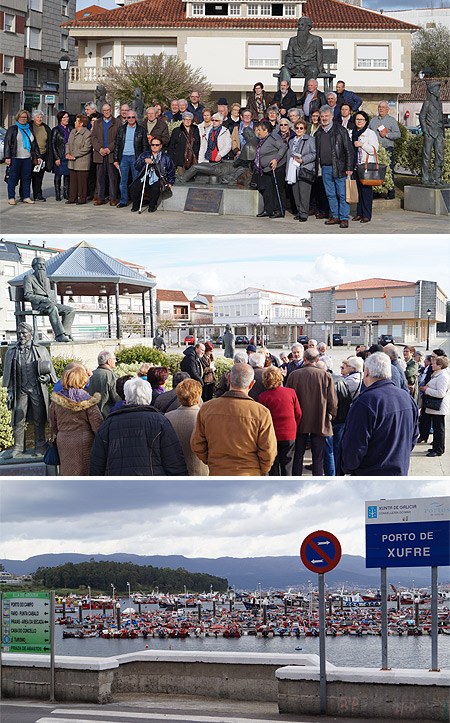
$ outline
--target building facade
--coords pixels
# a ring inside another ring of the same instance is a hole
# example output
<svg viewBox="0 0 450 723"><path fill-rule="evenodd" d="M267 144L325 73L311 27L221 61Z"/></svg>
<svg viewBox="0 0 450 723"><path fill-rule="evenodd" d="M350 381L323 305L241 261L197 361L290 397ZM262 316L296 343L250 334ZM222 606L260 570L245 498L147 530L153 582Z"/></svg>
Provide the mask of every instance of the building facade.
<svg viewBox="0 0 450 723"><path fill-rule="evenodd" d="M396 343L413 344L422 343L427 340L428 322L430 339L436 335L436 323L445 321L447 297L436 282L423 280L413 282L375 278L311 290L311 321L308 327L309 335L324 340L324 329L341 334L346 344L376 343L381 334L392 334Z"/></svg>
<svg viewBox="0 0 450 723"><path fill-rule="evenodd" d="M0 60L1 112L0 126L7 127L11 124L13 117L20 106L20 95L23 89L24 55L25 21L28 8L28 0L2 0L0 4L0 33L1 47Z"/></svg>

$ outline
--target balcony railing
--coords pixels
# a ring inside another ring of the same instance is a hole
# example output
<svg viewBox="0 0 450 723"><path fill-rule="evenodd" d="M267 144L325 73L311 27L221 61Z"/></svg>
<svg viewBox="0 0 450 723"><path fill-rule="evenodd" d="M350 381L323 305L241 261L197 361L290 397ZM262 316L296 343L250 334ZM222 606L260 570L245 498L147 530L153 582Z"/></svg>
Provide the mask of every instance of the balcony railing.
<svg viewBox="0 0 450 723"><path fill-rule="evenodd" d="M72 85L88 83L97 83L102 80L107 70L108 69L100 66L87 67L81 66L69 66L69 85Z"/></svg>

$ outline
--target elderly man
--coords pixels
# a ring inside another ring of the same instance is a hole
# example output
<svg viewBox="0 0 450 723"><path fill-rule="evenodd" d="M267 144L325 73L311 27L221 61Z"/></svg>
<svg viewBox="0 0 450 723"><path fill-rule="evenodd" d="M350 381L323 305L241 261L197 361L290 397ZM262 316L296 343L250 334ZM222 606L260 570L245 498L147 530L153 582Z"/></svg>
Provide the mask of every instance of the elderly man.
<svg viewBox="0 0 450 723"><path fill-rule="evenodd" d="M339 80L336 84L337 101L339 108L344 102L348 103L351 109L352 113L355 113L360 107L362 103L362 99L353 92L346 89L345 86L345 81Z"/></svg>
<svg viewBox="0 0 450 723"><path fill-rule="evenodd" d="M126 405L119 408L108 417L99 428L92 447L90 459L90 476L110 475L127 477L142 476L187 476L188 472L178 437L168 419L161 413L152 407L152 387L146 380L137 377L127 380L124 386Z"/></svg>
<svg viewBox="0 0 450 723"><path fill-rule="evenodd" d="M368 127L376 132L380 144L385 148L389 155L390 159L390 165L393 181L394 183L394 141L402 136L397 122L393 117L389 115L389 106L386 100L381 100L378 105L378 115L373 117L370 121ZM388 192L387 198L392 200L395 196L395 184L393 189Z"/></svg>
<svg viewBox="0 0 450 723"><path fill-rule="evenodd" d="M287 80L280 81L280 87L274 95L272 99L272 103L278 106L280 110L280 115L286 116L288 110L297 106L297 98L295 92L291 88Z"/></svg>
<svg viewBox="0 0 450 723"><path fill-rule="evenodd" d="M186 109L194 115L194 122L198 124L203 121L202 114L205 106L200 103L200 97L199 92L194 90L189 94L190 101Z"/></svg>
<svg viewBox="0 0 450 723"><path fill-rule="evenodd" d="M353 402L348 415L341 450L341 473L364 476L375 476L408 475L410 456L418 435L418 410L413 398L405 391L395 386L391 378L392 367L388 356L381 352L376 352L367 358L363 377L364 387L359 395Z"/></svg>
<svg viewBox="0 0 450 723"><path fill-rule="evenodd" d="M118 172L113 163L115 142L118 130L121 124L120 120L113 117L110 103L105 103L102 107L103 120L95 122L91 135L93 150L93 160L97 170L97 199L93 205L95 206L104 205L106 196L106 178L109 182L109 202L111 206L115 206L117 202Z"/></svg>
<svg viewBox="0 0 450 723"><path fill-rule="evenodd" d="M319 356L318 350L310 348L304 352L304 361L302 367L289 375L285 387L292 388L296 392L302 413L302 419L298 428L293 470L294 476L303 474L303 459L306 448L308 434L310 438L312 455L312 471L314 476L322 476L324 472L325 439L332 435L332 419L336 416L338 404L334 383L331 375L327 371L316 366Z"/></svg>
<svg viewBox="0 0 450 723"><path fill-rule="evenodd" d="M170 111L164 112L164 116L167 120L167 122L176 121L182 121L182 116L179 110L179 105L178 100L175 99L170 102Z"/></svg>
<svg viewBox="0 0 450 723"><path fill-rule="evenodd" d="M199 342L194 346L189 346L183 351L184 357L180 364L180 370L188 373L190 377L198 381L203 385L203 367L199 359L205 354L205 345Z"/></svg>
<svg viewBox="0 0 450 723"><path fill-rule="evenodd" d="M292 372L302 367L303 361L304 348L302 344L296 342L291 346L292 359L287 363L286 369L285 384L288 377Z"/></svg>
<svg viewBox="0 0 450 723"><path fill-rule="evenodd" d="M321 36L311 35L312 22L310 18L304 16L299 18L298 23L297 35L289 40L285 58L285 64L281 67L279 77L279 83L286 79L290 84L291 77L305 77L305 82L304 91L307 87L307 83L310 78L317 78L322 69L323 61L323 44Z"/></svg>
<svg viewBox="0 0 450 723"><path fill-rule="evenodd" d="M306 120L310 121L312 113L319 110L322 106L326 104L326 97L324 93L318 90L318 81L314 78L308 79L307 89L301 97L299 102L303 109L303 112Z"/></svg>
<svg viewBox="0 0 450 723"><path fill-rule="evenodd" d="M337 103L337 95L333 90L327 94L326 99L328 106L332 109L333 115L334 120L340 120L340 107Z"/></svg>
<svg viewBox="0 0 450 723"><path fill-rule="evenodd" d="M263 375L266 358L264 352L256 352L249 353L248 358L249 365L250 365L254 372L254 384L249 392L249 396L256 401L258 401L259 395L266 390L266 388L263 382Z"/></svg>
<svg viewBox="0 0 450 723"><path fill-rule="evenodd" d="M179 113L180 113L182 117L184 113L187 112L188 108L188 102L186 99L182 98L178 100Z"/></svg>
<svg viewBox="0 0 450 723"><path fill-rule="evenodd" d="M150 144L152 138L155 138L161 141L163 147L167 147L169 143L170 137L169 130L166 122L161 118L157 118L157 110L153 105L147 108L146 114L147 116L144 126L146 128L148 140Z"/></svg>
<svg viewBox="0 0 450 723"><path fill-rule="evenodd" d="M125 125L127 122L128 111L130 110L130 106L126 103L121 105L120 109L120 113L118 117L119 122L120 121L121 125Z"/></svg>
<svg viewBox="0 0 450 723"><path fill-rule="evenodd" d="M230 373L230 389L219 398L213 399L203 404L198 414L195 428L191 438L191 450L207 465L211 476L264 476L269 472L277 453L277 441L270 413L268 409L251 399L248 394L254 383L254 371L248 364L235 364Z"/></svg>
<svg viewBox="0 0 450 723"><path fill-rule="evenodd" d="M120 398L116 391L116 385L117 377L113 370L116 364L116 359L114 353L107 350L103 350L98 355L98 367L93 372L89 382L89 392L92 396L97 392L102 396L98 403L99 409L105 419L111 408L118 402Z"/></svg>
<svg viewBox="0 0 450 723"><path fill-rule="evenodd" d="M384 353L387 354L391 362L391 378L393 383L398 387L407 391L409 391L405 374L399 362L400 355L397 347L393 344L386 344L383 348Z"/></svg>
<svg viewBox="0 0 450 723"><path fill-rule="evenodd" d="M326 353L327 349L327 345L324 342L320 342L317 346L318 352L319 350L320 360L325 363L326 370L332 372L333 368L333 363L331 357Z"/></svg>
<svg viewBox="0 0 450 723"><path fill-rule="evenodd" d="M1 454L4 459L19 457L24 453L26 421L34 422L34 437L35 443L34 454L39 455L44 453L45 433L45 425L48 418L48 408L49 402L47 384L51 382L55 383L57 379L49 353L45 347L33 343L32 336L32 327L25 323L21 323L18 327L17 334L17 344L10 346L6 352L3 369L2 385L7 388L7 406L12 412L11 424L13 428L14 446L12 450L6 450Z"/></svg>
<svg viewBox="0 0 450 723"><path fill-rule="evenodd" d="M346 192L345 179L353 174L354 159L353 148L347 130L338 123L333 121L333 110L330 106L326 105L320 108L321 126L315 135L317 142L317 157L322 168L322 176L326 195L330 206L331 218L325 221L325 225L332 225L337 224L342 228L348 228L350 215L350 206L346 199Z"/></svg>
<svg viewBox="0 0 450 723"><path fill-rule="evenodd" d="M72 307L56 303L55 293L51 290L46 271L46 263L44 257L35 257L32 261L33 274L27 274L24 278L24 296L25 300L30 302L33 310L39 311L41 315L48 316L57 342L68 342L73 340L71 334L71 329L75 315L75 311Z"/></svg>
<svg viewBox="0 0 450 723"><path fill-rule="evenodd" d="M127 206L128 202L128 180L130 172L133 181L138 177L138 171L135 167L135 161L142 153L149 150L149 146L146 132L144 128L137 124L137 113L133 110L129 110L127 117L127 124L121 126L118 130L114 150L114 165L120 173L120 203L115 207L121 209Z"/></svg>
<svg viewBox="0 0 450 723"><path fill-rule="evenodd" d="M217 106L217 112L221 114L223 118L223 121L224 125L227 125L230 118L227 99L225 97L221 97L218 101Z"/></svg>

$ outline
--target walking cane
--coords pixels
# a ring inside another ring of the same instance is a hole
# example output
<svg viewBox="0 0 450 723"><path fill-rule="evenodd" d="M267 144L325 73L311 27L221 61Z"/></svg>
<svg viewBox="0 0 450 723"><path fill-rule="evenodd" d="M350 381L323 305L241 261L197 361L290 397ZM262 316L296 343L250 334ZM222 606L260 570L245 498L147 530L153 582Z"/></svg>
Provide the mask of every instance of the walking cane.
<svg viewBox="0 0 450 723"><path fill-rule="evenodd" d="M138 213L141 214L142 210L143 201L145 189L145 185L149 167L149 164L146 163L145 171L143 180L143 184L140 202L140 205Z"/></svg>
<svg viewBox="0 0 450 723"><path fill-rule="evenodd" d="M277 194L279 204L280 208L280 211L283 217L285 216L285 212L282 205L279 190L277 181L275 173L275 169L272 169L273 173L273 177Z"/></svg>

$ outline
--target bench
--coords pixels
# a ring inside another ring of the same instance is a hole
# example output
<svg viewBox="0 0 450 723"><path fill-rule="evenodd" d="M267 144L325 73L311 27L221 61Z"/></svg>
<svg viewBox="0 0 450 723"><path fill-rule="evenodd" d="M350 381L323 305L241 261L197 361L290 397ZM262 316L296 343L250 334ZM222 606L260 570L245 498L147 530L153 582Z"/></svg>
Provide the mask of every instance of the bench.
<svg viewBox="0 0 450 723"><path fill-rule="evenodd" d="M15 304L16 330L21 322L25 322L27 316L32 316L33 336L33 340L36 344L39 342L37 321L37 317L43 315L38 310L26 309L25 307L24 290L23 286L16 286L8 285L10 300L14 302Z"/></svg>
<svg viewBox="0 0 450 723"><path fill-rule="evenodd" d="M338 53L337 48L325 48L323 51L323 65L327 68L326 72L323 72L318 75L318 79L324 79L324 89L325 95L333 90L333 81L336 77L336 75L331 73L330 68L331 64L337 64L337 57ZM282 65L284 65L287 50L282 50ZM273 73L273 77L278 78L280 77L280 73ZM293 76L291 77L295 78L298 76Z"/></svg>

